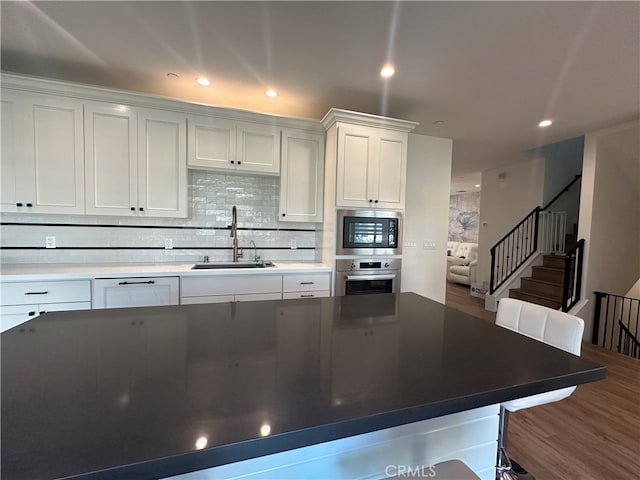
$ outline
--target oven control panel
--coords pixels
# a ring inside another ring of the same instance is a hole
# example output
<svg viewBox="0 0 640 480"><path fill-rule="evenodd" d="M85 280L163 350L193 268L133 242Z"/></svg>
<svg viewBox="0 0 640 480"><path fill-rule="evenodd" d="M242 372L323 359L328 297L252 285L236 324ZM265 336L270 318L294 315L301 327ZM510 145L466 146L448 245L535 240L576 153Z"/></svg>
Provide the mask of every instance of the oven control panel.
<svg viewBox="0 0 640 480"><path fill-rule="evenodd" d="M355 259L341 259L337 260L336 267L336 271L347 271L370 270L399 270L401 267L401 258L395 258L384 259L378 258L357 258Z"/></svg>

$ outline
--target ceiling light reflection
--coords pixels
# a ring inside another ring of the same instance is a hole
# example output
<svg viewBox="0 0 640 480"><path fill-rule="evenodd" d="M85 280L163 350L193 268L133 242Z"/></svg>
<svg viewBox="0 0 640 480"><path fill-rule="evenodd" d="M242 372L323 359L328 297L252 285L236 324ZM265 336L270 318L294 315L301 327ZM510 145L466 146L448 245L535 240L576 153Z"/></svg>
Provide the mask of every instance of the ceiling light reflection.
<svg viewBox="0 0 640 480"><path fill-rule="evenodd" d="M203 449L207 446L208 442L208 437L206 436L201 436L196 439L195 446L195 448L199 450Z"/></svg>
<svg viewBox="0 0 640 480"><path fill-rule="evenodd" d="M552 120L546 119L542 121L537 125L540 127L547 127L553 124Z"/></svg>
<svg viewBox="0 0 640 480"><path fill-rule="evenodd" d="M386 78L390 77L394 75L395 71L394 67L390 65L386 65L381 69L380 74L381 76Z"/></svg>
<svg viewBox="0 0 640 480"><path fill-rule="evenodd" d="M200 77L196 79L197 83L203 86L208 86L210 85L210 81L206 78L204 77Z"/></svg>
<svg viewBox="0 0 640 480"><path fill-rule="evenodd" d="M272 89L269 89L264 93L269 97L275 97L279 94L278 93L276 90Z"/></svg>

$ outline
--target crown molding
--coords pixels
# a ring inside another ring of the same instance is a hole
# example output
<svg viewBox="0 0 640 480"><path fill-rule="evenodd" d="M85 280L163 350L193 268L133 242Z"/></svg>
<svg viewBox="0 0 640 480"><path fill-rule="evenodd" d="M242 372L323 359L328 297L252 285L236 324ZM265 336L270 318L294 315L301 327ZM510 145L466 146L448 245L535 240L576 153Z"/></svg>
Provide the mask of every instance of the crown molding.
<svg viewBox="0 0 640 480"><path fill-rule="evenodd" d="M410 121L381 116L340 109L332 108L324 117L321 122L325 129L328 129L336 123L345 123L371 127L375 127L404 132L409 132L415 128L419 123Z"/></svg>

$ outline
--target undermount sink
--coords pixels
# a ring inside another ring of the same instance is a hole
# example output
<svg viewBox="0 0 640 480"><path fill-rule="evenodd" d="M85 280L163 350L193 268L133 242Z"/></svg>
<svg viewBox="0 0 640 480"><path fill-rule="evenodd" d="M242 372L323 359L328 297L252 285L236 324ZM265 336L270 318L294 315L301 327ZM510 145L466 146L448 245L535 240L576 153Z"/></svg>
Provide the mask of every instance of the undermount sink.
<svg viewBox="0 0 640 480"><path fill-rule="evenodd" d="M264 262L260 261L258 262L241 262L215 263L202 263L196 264L190 269L250 269L272 267L276 265L269 261Z"/></svg>

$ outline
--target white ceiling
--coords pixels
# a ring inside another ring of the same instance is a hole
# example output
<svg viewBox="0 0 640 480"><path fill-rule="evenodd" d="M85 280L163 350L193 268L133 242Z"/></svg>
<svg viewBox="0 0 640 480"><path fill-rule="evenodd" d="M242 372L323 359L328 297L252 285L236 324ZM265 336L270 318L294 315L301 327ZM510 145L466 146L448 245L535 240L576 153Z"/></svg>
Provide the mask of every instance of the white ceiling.
<svg viewBox="0 0 640 480"><path fill-rule="evenodd" d="M530 149L640 117L640 2L148 2L15 2L1 1L1 65L3 70L151 93L193 101L286 115L321 119L331 106L421 122L414 132L454 139L452 189L472 189L482 170L520 161ZM384 81L377 72L387 60L396 65L396 76ZM201 87L193 80L203 74L212 80L210 87ZM536 127L542 118L553 118L554 125L546 129ZM267 86L281 93L275 100L263 95ZM167 72L177 73L179 78L167 78Z"/></svg>

